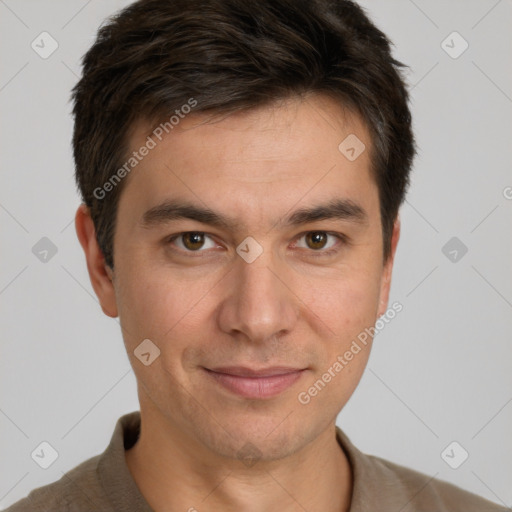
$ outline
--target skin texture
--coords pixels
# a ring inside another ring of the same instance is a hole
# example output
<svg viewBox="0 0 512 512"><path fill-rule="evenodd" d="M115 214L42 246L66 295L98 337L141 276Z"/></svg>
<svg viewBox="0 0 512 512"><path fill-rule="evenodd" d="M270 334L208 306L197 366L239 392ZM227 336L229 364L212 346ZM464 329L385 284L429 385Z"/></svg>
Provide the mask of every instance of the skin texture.
<svg viewBox="0 0 512 512"><path fill-rule="evenodd" d="M391 256L384 262L378 190L370 171L368 131L358 118L327 97L313 95L306 99L292 99L267 107L234 114L212 122L203 114L188 115L130 172L120 199L114 243L115 271L106 268L86 206L82 205L76 215L77 234L86 256L91 281L106 316L120 317L125 345L137 379L142 421L140 441L125 454L128 466L143 495L155 510L241 510L248 511L289 510L348 510L352 483L350 466L335 438L335 419L358 385L368 359L371 341L306 405L299 403L298 394L309 389L349 348L353 340L386 311L394 255L399 236L399 221L395 221ZM204 369L222 366L242 366L259 369L275 366L289 366L304 369L297 381L276 396L251 400L225 389ZM172 197L221 213L237 221L231 231L186 218L147 227L141 221L145 211ZM328 219L297 226L282 226L277 223L295 210L340 198L356 202L366 213L364 221ZM366 145L366 150L351 163L337 147L352 132ZM151 339L161 354L147 367L133 353L143 339ZM264 250L256 260L248 264L235 250L250 235ZM142 122L134 127L130 146L135 149L143 145L152 128ZM192 231L206 233L203 246L181 237L169 242L170 236ZM249 447L256 448L256 460L250 466L241 459ZM315 244L307 233L323 232L325 237ZM344 242L328 233L344 234ZM330 248L336 254L322 256Z"/></svg>

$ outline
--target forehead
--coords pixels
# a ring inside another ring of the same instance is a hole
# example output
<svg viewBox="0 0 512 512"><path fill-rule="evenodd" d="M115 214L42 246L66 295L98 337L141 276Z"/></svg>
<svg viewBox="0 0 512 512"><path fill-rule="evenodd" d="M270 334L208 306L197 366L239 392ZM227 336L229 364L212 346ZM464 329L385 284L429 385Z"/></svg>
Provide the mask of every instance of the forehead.
<svg viewBox="0 0 512 512"><path fill-rule="evenodd" d="M348 136L357 144L363 141L367 151L362 156L364 161L368 157L371 147L369 132L358 114L347 106L327 96L316 94L301 98L293 97L276 101L269 105L243 110L230 114L201 112L199 105L187 115L172 115L160 123L136 122L132 127L128 140L129 152L135 151L146 143L149 137L157 144L145 160L149 161L161 157L166 151L169 163L182 162L191 156L193 160L205 155L210 163L216 160L226 163L241 161L283 160L288 161L309 159L330 154L336 156L348 147L339 148L339 144ZM244 169L236 168L238 176Z"/></svg>
<svg viewBox="0 0 512 512"><path fill-rule="evenodd" d="M318 95L304 99L290 99L271 106L254 109L212 119L211 115L196 113L185 116L167 132L155 137L155 126L142 123L135 125L130 140L130 152L136 151L147 143L148 137L155 142L154 146L129 175L120 202L129 200L132 212L136 209L140 213L170 198L187 199L210 206L215 205L226 210L238 208L238 212L252 212L262 218L264 211L281 209L300 200L329 200L340 195L360 203L365 195L375 197L375 187L370 171L370 139L368 131L359 117L330 98Z"/></svg>

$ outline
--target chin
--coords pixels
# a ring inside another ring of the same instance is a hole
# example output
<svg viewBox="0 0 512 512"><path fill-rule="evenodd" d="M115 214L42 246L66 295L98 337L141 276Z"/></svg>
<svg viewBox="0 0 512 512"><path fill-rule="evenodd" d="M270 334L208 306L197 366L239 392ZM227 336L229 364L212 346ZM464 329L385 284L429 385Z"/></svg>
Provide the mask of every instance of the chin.
<svg viewBox="0 0 512 512"><path fill-rule="evenodd" d="M315 435L312 430L308 435L300 426L280 418L278 421L267 416L260 421L254 418L249 422L241 420L227 425L223 428L216 423L205 428L201 428L197 434L203 444L216 455L229 459L241 460L248 468L258 461L263 462L276 461L291 456L305 446Z"/></svg>

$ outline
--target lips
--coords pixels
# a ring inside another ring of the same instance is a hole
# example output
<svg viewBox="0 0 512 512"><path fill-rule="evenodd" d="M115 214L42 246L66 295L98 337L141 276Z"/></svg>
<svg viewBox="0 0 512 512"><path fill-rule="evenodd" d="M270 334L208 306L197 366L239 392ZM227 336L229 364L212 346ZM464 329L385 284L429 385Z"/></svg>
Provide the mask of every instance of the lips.
<svg viewBox="0 0 512 512"><path fill-rule="evenodd" d="M209 377L224 388L237 395L250 399L263 399L275 397L293 385L296 381L300 379L307 368L279 367L275 366L261 369L255 369L247 367L219 367L211 369L204 368Z"/></svg>

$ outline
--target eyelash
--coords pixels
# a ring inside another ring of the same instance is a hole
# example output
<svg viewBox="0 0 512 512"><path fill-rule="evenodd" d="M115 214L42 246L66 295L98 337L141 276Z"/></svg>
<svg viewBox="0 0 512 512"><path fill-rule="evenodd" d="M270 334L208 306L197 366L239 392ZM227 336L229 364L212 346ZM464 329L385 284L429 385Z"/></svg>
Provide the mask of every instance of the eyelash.
<svg viewBox="0 0 512 512"><path fill-rule="evenodd" d="M312 233L320 233L332 236L338 239L341 245L348 245L348 239L346 235L340 233L318 230L312 230L300 234L297 238L298 241L305 236ZM340 248L335 249L331 248L323 251L320 249L316 251L311 249L307 252L311 252L311 256L315 258L322 257L327 257L335 254L339 252ZM212 235L199 231L188 231L176 234L169 237L165 240L165 245L170 245L177 239L184 235L191 233L197 233L205 235L213 239ZM203 257L200 253L207 251L203 250L193 251L180 249L177 250L193 257Z"/></svg>

